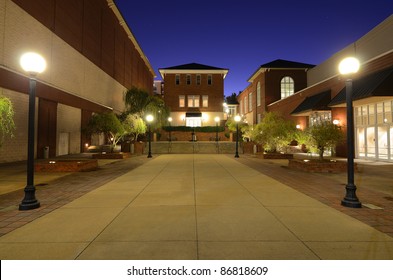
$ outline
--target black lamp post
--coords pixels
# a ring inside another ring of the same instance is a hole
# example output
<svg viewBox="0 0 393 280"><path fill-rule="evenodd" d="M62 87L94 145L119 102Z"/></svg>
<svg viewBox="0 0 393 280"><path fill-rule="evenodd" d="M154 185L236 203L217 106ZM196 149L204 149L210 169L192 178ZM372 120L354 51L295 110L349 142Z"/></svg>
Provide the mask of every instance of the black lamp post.
<svg viewBox="0 0 393 280"><path fill-rule="evenodd" d="M168 117L169 127L169 140L168 140L171 144L171 129L172 131L171 125L172 119L173 121L172 117Z"/></svg>
<svg viewBox="0 0 393 280"><path fill-rule="evenodd" d="M146 157L151 158L152 158L151 149L151 123L153 120L154 119L152 115L148 115L147 114L146 119L148 123L148 156Z"/></svg>
<svg viewBox="0 0 393 280"><path fill-rule="evenodd" d="M234 119L236 123L236 147L235 158L239 158L238 148L239 136L239 129L238 125L240 120L241 120L241 117L238 115L237 114L234 118Z"/></svg>
<svg viewBox="0 0 393 280"><path fill-rule="evenodd" d="M357 208L361 208L361 203L356 195L356 186L354 182L354 131L353 108L352 99L353 87L353 83L352 79L349 75L346 80L346 100L347 122L347 177L346 194L340 204L346 207ZM357 72L359 68L359 62L356 58L350 57L345 59L341 62L339 66L339 70L342 75L348 75L353 74Z"/></svg>
<svg viewBox="0 0 393 280"><path fill-rule="evenodd" d="M30 74L29 81L29 104L28 127L28 141L27 164L27 183L24 190L25 195L23 199L19 205L19 210L28 210L35 209L40 207L40 202L36 199L35 195L34 176L34 150L35 142L34 138L35 134L35 102L36 80L36 75L43 72L46 67L46 63L44 59L39 55L35 53L27 53L21 56L20 63L22 68Z"/></svg>
<svg viewBox="0 0 393 280"><path fill-rule="evenodd" d="M219 140L218 135L218 125L220 121L220 118L219 117L215 117L215 119L214 119L216 123L216 139L217 145Z"/></svg>

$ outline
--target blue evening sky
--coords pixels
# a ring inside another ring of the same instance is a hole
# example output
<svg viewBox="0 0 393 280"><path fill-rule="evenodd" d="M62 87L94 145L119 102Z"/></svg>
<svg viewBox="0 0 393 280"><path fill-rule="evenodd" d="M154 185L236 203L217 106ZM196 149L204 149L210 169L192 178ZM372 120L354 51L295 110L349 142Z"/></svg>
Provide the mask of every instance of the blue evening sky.
<svg viewBox="0 0 393 280"><path fill-rule="evenodd" d="M282 59L313 64L319 64L338 51L361 37L393 13L393 0L331 0L327 1L309 0L201 0L195 1L167 0L115 0L118 7L155 71L158 79L161 79L158 69L192 62L230 69L225 82L225 95L240 91L247 87L247 80L260 65L278 59Z"/></svg>

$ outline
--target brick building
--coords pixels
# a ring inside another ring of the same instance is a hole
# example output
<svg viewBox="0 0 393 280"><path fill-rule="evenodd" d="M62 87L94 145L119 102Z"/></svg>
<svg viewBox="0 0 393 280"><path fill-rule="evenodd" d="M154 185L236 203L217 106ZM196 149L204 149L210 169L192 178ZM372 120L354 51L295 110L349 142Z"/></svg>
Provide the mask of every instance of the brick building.
<svg viewBox="0 0 393 280"><path fill-rule="evenodd" d="M15 109L15 119L17 130L14 138L5 142L0 152L0 162L26 160L28 104L28 78L19 65L19 58L25 51L34 51L41 54L47 61L47 70L38 76L36 95L36 156L42 158L44 147L49 147L50 156L83 152L84 143L90 143L90 139L83 139L81 130L94 112L112 111L120 112L124 109L123 94L126 89L135 86L152 93L155 73L129 28L122 17L113 0L0 0L0 84L0 94L11 98Z"/></svg>
<svg viewBox="0 0 393 280"><path fill-rule="evenodd" d="M307 64L279 59L262 65L254 72L248 80L250 84L245 90L241 92L238 99L239 103L239 110L240 114L244 115L246 120L250 124L254 124L259 123L263 114L267 109L267 105L291 95L307 86L307 71L316 65Z"/></svg>
<svg viewBox="0 0 393 280"><path fill-rule="evenodd" d="M338 64L344 57L355 56L360 60L361 64L359 72L353 76L353 97L355 128L355 147L356 157L384 161L393 161L393 35L393 14L362 37L317 66L304 70L302 79L307 78L307 83L300 81L300 88L296 86L298 80L294 78L294 91L291 95L278 97L277 89L265 87L266 92L260 95L262 99L261 104L266 110L279 112L288 119L292 119L301 130L322 120L328 120L340 125L346 134L345 78L338 73ZM250 79L251 84L239 97L241 105L248 102L244 99L256 91L254 84L254 80ZM259 120L246 115L251 113L253 117L259 113L258 107L251 103L249 112L242 111L251 124L255 124ZM346 156L346 143L337 149L337 156ZM270 80L269 76L265 76L264 83L274 82L277 88L283 87L279 80ZM270 101L266 96L275 96Z"/></svg>
<svg viewBox="0 0 393 280"><path fill-rule="evenodd" d="M219 117L222 121L225 117L223 108L224 98L224 80L228 72L228 69L214 67L195 63L191 63L172 67L158 69L161 75L165 85L164 96L164 100L167 106L171 108L172 125L176 126L180 126L184 125L193 127L198 126L208 126L215 125L215 117Z"/></svg>

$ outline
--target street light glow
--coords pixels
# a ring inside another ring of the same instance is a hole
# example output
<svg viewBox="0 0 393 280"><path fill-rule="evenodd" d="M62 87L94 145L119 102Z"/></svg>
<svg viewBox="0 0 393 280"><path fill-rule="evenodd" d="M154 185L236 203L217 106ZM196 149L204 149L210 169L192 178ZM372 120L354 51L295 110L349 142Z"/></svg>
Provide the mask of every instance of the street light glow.
<svg viewBox="0 0 393 280"><path fill-rule="evenodd" d="M238 122L241 120L241 116L237 115L234 117L234 119L237 123Z"/></svg>
<svg viewBox="0 0 393 280"><path fill-rule="evenodd" d="M214 120L217 124L220 120L220 118L219 117L215 117Z"/></svg>
<svg viewBox="0 0 393 280"><path fill-rule="evenodd" d="M31 74L38 74L43 72L46 68L46 62L44 58L40 55L36 53L32 52L28 52L28 53L23 54L20 59L20 64L23 70Z"/></svg>
<svg viewBox="0 0 393 280"><path fill-rule="evenodd" d="M353 57L347 57L340 62L339 67L339 72L344 75L349 74L357 73L360 67L360 65L359 60Z"/></svg>
<svg viewBox="0 0 393 280"><path fill-rule="evenodd" d="M153 116L149 114L149 115L146 116L146 121L150 123L153 121L154 117Z"/></svg>

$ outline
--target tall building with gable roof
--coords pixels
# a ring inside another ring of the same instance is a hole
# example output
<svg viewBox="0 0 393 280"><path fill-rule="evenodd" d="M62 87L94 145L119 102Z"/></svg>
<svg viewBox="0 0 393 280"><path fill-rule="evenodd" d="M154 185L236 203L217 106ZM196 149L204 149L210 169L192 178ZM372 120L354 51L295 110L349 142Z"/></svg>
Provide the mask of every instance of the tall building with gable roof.
<svg viewBox="0 0 393 280"><path fill-rule="evenodd" d="M215 118L219 117L222 121L225 117L225 113L223 109L224 97L224 81L229 69L215 67L196 63L191 63L165 68L160 68L159 70L165 85L164 98L165 104L171 108L172 125L176 126L180 126L184 125L193 127L202 126L208 126L215 125Z"/></svg>

